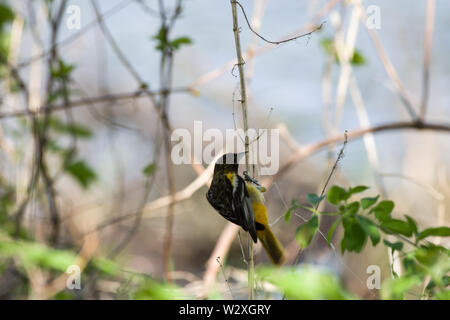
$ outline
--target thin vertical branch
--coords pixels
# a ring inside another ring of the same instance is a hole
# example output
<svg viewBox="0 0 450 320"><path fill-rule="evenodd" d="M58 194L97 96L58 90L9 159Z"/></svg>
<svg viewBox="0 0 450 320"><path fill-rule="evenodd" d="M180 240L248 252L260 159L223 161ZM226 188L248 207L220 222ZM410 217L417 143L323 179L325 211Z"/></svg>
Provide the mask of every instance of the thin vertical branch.
<svg viewBox="0 0 450 320"><path fill-rule="evenodd" d="M435 0L428 0L427 3L426 20L425 35L424 54L423 77L422 97L421 104L419 119L423 122L425 117L428 100L429 94L429 83L430 67L431 51L432 45L434 24L435 14Z"/></svg>
<svg viewBox="0 0 450 320"><path fill-rule="evenodd" d="M246 171L250 173L249 156L249 138L247 134L248 128L248 124L246 90L244 68L245 63L242 54L239 32L239 27L237 14L236 1L234 0L230 0L231 5L232 9L233 23L233 30L234 34L236 51L237 59L237 64L239 72L240 80L240 87L241 99L240 99L242 110L243 123L245 135L245 157ZM248 237L248 252L249 256L248 271L248 276L249 298L250 300L254 299L254 270L253 247L253 243L251 237Z"/></svg>

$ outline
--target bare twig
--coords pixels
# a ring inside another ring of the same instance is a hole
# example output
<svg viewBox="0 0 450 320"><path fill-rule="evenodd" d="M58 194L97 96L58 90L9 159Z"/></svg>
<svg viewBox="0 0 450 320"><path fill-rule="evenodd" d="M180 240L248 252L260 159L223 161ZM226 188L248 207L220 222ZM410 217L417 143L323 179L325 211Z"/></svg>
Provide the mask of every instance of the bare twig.
<svg viewBox="0 0 450 320"><path fill-rule="evenodd" d="M385 69L388 76L393 83L398 94L402 102L413 121L418 121L419 119L414 109L414 106L409 97L407 92L402 83L396 71L385 50L375 30L371 29L366 27L366 28L378 54ZM364 25L367 20L367 16L365 12L364 8L359 0L355 1L355 5L359 6L361 14L361 18Z"/></svg>
<svg viewBox="0 0 450 320"><path fill-rule="evenodd" d="M230 294L233 300L234 299L235 299L230 285L227 277L225 273L225 271L220 259L220 255L216 260L220 267L222 271L224 278L225 281L228 287Z"/></svg>
<svg viewBox="0 0 450 320"><path fill-rule="evenodd" d="M317 27L310 31L309 32L282 40L276 41L272 41L267 39L254 30L251 25L245 11L243 7L238 1L234 1L240 8L243 14L247 24L248 28L257 36L264 41L268 43L277 45L288 42L293 41L306 36L310 36L313 33L317 31L321 30L325 22L323 22Z"/></svg>
<svg viewBox="0 0 450 320"><path fill-rule="evenodd" d="M102 95L95 97L85 98L69 101L67 104L65 103L57 105L43 105L38 108L39 111L35 111L27 109L0 113L0 119L27 116L34 116L41 112L55 112L77 107L88 106L99 103L107 103L110 105L118 101L147 97L150 95L155 96L167 93L177 93L190 91L188 88L173 88L169 91L164 90L152 91L145 89L141 89L136 91L124 93ZM11 68L11 74L13 72Z"/></svg>

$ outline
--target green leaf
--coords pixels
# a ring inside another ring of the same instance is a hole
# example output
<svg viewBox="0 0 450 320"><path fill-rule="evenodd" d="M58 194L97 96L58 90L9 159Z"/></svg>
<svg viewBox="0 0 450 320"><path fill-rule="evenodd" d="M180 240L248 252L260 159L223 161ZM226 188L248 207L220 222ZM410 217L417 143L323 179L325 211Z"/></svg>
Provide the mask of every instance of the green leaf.
<svg viewBox="0 0 450 320"><path fill-rule="evenodd" d="M69 79L70 76L72 72L75 68L75 66L73 65L66 64L63 60L59 60L57 66L51 68L51 73L52 77L62 79Z"/></svg>
<svg viewBox="0 0 450 320"><path fill-rule="evenodd" d="M336 57L336 52L333 40L332 38L325 38L323 39L322 39L320 44L327 54L331 55Z"/></svg>
<svg viewBox="0 0 450 320"><path fill-rule="evenodd" d="M396 251L401 251L403 248L403 243L401 242L397 242L393 243L388 241L389 240L383 240L383 242L386 246L390 247L393 251L398 250Z"/></svg>
<svg viewBox="0 0 450 320"><path fill-rule="evenodd" d="M331 272L309 265L303 265L296 268L291 268L285 267L281 268L269 267L261 267L256 269L256 273L257 277L274 285L289 299L296 300L339 300L352 298L342 287L338 278Z"/></svg>
<svg viewBox="0 0 450 320"><path fill-rule="evenodd" d="M389 200L385 200L380 202L379 202L377 206L372 209L371 209L369 213L374 212L376 218L381 222L386 221L390 219L390 215L393 210L394 206L394 202L393 202Z"/></svg>
<svg viewBox="0 0 450 320"><path fill-rule="evenodd" d="M349 251L360 252L364 247L366 243L368 237L366 233L359 224L354 217L348 216L343 219L344 235L341 241L341 253L343 254L346 250Z"/></svg>
<svg viewBox="0 0 450 320"><path fill-rule="evenodd" d="M417 235L418 233L418 229L416 221L411 217L407 215L405 215L407 221L410 226L411 230L412 230L413 234Z"/></svg>
<svg viewBox="0 0 450 320"><path fill-rule="evenodd" d="M366 186L364 186L360 185L362 186L357 186L353 188L351 186L349 189L348 194L349 192L351 196L352 195L355 194L360 193L370 188Z"/></svg>
<svg viewBox="0 0 450 320"><path fill-rule="evenodd" d="M165 25L162 25L159 30L157 34L152 38L155 40L157 40L157 44L156 49L160 51L164 51L168 45L167 34L167 29Z"/></svg>
<svg viewBox="0 0 450 320"><path fill-rule="evenodd" d="M298 227L296 233L296 239L302 249L306 248L311 242L318 229L319 224L319 220L318 215L314 214L308 221Z"/></svg>
<svg viewBox="0 0 450 320"><path fill-rule="evenodd" d="M179 288L171 285L170 284L160 283L152 279L146 279L141 285L135 293L133 298L136 300L176 300L189 299Z"/></svg>
<svg viewBox="0 0 450 320"><path fill-rule="evenodd" d="M4 24L7 23L12 22L14 18L14 13L12 9L10 7L3 3L0 3L0 31L3 31Z"/></svg>
<svg viewBox="0 0 450 320"><path fill-rule="evenodd" d="M0 242L0 250L1 256L13 257L17 258L26 266L41 267L43 268L65 272L68 267L69 266L75 263L76 257L75 253L65 250L57 250L38 243L26 241L6 241L4 242Z"/></svg>
<svg viewBox="0 0 450 320"><path fill-rule="evenodd" d="M155 163L149 163L147 166L146 165L142 171L144 175L148 176L152 176L156 170L157 166Z"/></svg>
<svg viewBox="0 0 450 320"><path fill-rule="evenodd" d="M429 228L424 230L420 232L417 238L419 240L423 239L430 236L435 236L446 237L450 236L450 228L446 227L437 227L435 228Z"/></svg>
<svg viewBox="0 0 450 320"><path fill-rule="evenodd" d="M449 256L449 252L446 248L432 244L426 246L422 246L414 251L414 257L421 263L427 266L431 266L437 263L441 259L445 258L447 265L447 269L450 268L449 261L450 263Z"/></svg>
<svg viewBox="0 0 450 320"><path fill-rule="evenodd" d="M404 298L404 293L413 287L422 283L422 278L416 274L411 276L405 276L393 279L389 279L384 282L382 286L381 295L382 299L388 300L392 299L395 300L399 300Z"/></svg>
<svg viewBox="0 0 450 320"><path fill-rule="evenodd" d="M326 239L329 246L330 245L331 245L332 238L334 233L336 229L339 225L342 219L341 217L337 219L336 219L333 224L328 231Z"/></svg>
<svg viewBox="0 0 450 320"><path fill-rule="evenodd" d="M89 138L93 135L90 129L80 124L75 122L69 123L64 123L60 118L53 116L49 118L49 120L48 124L51 129L58 133L77 136L79 138Z"/></svg>
<svg viewBox="0 0 450 320"><path fill-rule="evenodd" d="M285 212L284 217L285 222L290 222L291 216L292 211L300 207L296 199L292 199L291 203L291 207Z"/></svg>
<svg viewBox="0 0 450 320"><path fill-rule="evenodd" d="M351 62L352 65L357 66L361 66L365 64L366 64L366 59L363 55L359 50L355 50L353 54L353 56L350 62Z"/></svg>
<svg viewBox="0 0 450 320"><path fill-rule="evenodd" d="M392 219L381 222L381 226L382 228L389 233L398 233L403 235L407 237L411 237L412 235L412 231L410 225L406 222L402 220L396 219Z"/></svg>
<svg viewBox="0 0 450 320"><path fill-rule="evenodd" d="M373 205L378 201L379 197L379 195L375 196L377 197L370 197L362 198L361 201L361 205L362 209L367 209Z"/></svg>
<svg viewBox="0 0 450 320"><path fill-rule="evenodd" d="M338 205L340 201L345 200L346 200L347 193L346 190L338 186L332 186L328 192L327 194L327 198L328 202L334 205Z"/></svg>
<svg viewBox="0 0 450 320"><path fill-rule="evenodd" d="M321 201L325 198L325 195L322 195L320 198L318 195L311 193L310 192L307 196L307 199L310 204L315 207L317 207Z"/></svg>
<svg viewBox="0 0 450 320"><path fill-rule="evenodd" d="M358 203L360 202L352 202L346 207L345 214L353 215L357 213L359 209L360 204Z"/></svg>
<svg viewBox="0 0 450 320"><path fill-rule="evenodd" d="M362 228L370 238L372 242L373 246L376 246L380 240L380 233L376 224L369 219L363 216L357 214L356 219L356 220Z"/></svg>
<svg viewBox="0 0 450 320"><path fill-rule="evenodd" d="M75 178L80 184L83 188L88 188L91 183L95 181L97 177L95 173L84 161L81 160L69 163L65 166L65 170Z"/></svg>
<svg viewBox="0 0 450 320"><path fill-rule="evenodd" d="M192 40L188 37L180 37L171 41L170 44L171 47L176 50L180 48L183 45L188 45L192 44Z"/></svg>
<svg viewBox="0 0 450 320"><path fill-rule="evenodd" d="M441 300L446 300L446 301L450 300L450 290L442 290L444 291L437 292L435 295L436 299Z"/></svg>

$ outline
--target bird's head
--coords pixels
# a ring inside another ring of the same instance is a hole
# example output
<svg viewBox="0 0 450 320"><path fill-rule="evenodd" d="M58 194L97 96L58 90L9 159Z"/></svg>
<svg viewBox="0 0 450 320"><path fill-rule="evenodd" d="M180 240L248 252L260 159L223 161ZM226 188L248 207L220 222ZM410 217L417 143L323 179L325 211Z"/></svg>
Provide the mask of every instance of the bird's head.
<svg viewBox="0 0 450 320"><path fill-rule="evenodd" d="M241 152L243 153L229 153L225 154L220 158L216 161L215 167L214 171L215 173L219 171L227 173L228 172L238 172L239 162L245 154L245 152Z"/></svg>

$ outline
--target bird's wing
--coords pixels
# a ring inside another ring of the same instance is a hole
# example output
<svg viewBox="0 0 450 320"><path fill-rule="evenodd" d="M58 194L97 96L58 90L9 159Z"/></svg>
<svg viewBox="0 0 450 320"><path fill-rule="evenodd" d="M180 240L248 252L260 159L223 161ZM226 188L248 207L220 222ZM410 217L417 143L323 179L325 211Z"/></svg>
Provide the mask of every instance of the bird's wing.
<svg viewBox="0 0 450 320"><path fill-rule="evenodd" d="M236 184L233 189L233 204L235 215L240 221L240 225L244 230L249 232L254 242L258 241L257 240L256 229L253 210L252 203L247 189L245 185L245 181L238 175L236 175Z"/></svg>

